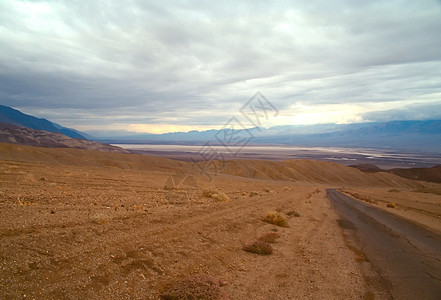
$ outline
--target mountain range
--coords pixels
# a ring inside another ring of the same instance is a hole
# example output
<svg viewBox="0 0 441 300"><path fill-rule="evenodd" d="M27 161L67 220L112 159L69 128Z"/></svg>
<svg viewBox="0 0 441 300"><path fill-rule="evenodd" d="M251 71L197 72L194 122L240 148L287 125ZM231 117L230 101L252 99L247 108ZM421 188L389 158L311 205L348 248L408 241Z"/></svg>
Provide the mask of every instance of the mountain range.
<svg viewBox="0 0 441 300"><path fill-rule="evenodd" d="M239 129L233 133L237 138L249 138L251 144L271 144L317 147L375 148L401 150L441 152L441 120L416 120L414 121L402 121L376 122L349 124L330 124L308 125L277 126L266 129L262 128ZM94 140L109 143L146 144L204 144L208 142L212 145L220 145L224 142L222 138L226 136L231 136L231 130L227 129L216 130L181 132L161 134L140 134L128 133L124 135L119 134L98 137Z"/></svg>
<svg viewBox="0 0 441 300"><path fill-rule="evenodd" d="M0 122L19 126L37 130L43 130L49 132L56 133L60 133L72 138L87 139L85 134L73 129L67 128L43 118L38 118L21 112L17 110L7 106L0 105Z"/></svg>
<svg viewBox="0 0 441 300"><path fill-rule="evenodd" d="M97 142L112 144L170 144L193 145L210 143L210 145L219 145L234 142L234 139L240 140L246 138L249 144L271 144L314 147L372 148L398 150L419 151L441 153L441 120L421 120L359 123L349 124L286 125L267 128L237 128L233 131L229 129L167 133L163 134L141 134L132 132L116 131L93 131L86 133L65 127L47 120L28 115L9 107L0 105L0 122L37 130L63 134L71 138L96 141ZM227 142L225 138L233 138Z"/></svg>
<svg viewBox="0 0 441 300"><path fill-rule="evenodd" d="M18 144L22 145L43 147L48 148L72 148L94 150L99 151L123 153L129 153L131 152L122 148L97 142L86 140L87 139L72 138L60 133L56 133L19 126L0 122L0 143Z"/></svg>

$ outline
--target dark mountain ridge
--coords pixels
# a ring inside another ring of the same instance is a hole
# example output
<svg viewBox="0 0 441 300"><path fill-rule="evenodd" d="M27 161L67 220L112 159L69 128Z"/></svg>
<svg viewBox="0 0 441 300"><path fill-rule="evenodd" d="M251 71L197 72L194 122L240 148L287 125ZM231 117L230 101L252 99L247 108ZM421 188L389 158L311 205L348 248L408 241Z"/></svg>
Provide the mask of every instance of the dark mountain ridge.
<svg viewBox="0 0 441 300"><path fill-rule="evenodd" d="M49 132L56 133L60 133L72 138L87 139L85 135L76 130L64 127L60 125L43 118L37 118L33 116L25 114L17 110L7 106L0 105L0 122L29 128L37 130L43 130Z"/></svg>
<svg viewBox="0 0 441 300"><path fill-rule="evenodd" d="M11 124L1 123L0 121L0 143L18 144L22 145L52 148L73 148L93 150L109 152L130 153L130 151L114 146L77 138L71 138L63 134L50 132L23 127Z"/></svg>

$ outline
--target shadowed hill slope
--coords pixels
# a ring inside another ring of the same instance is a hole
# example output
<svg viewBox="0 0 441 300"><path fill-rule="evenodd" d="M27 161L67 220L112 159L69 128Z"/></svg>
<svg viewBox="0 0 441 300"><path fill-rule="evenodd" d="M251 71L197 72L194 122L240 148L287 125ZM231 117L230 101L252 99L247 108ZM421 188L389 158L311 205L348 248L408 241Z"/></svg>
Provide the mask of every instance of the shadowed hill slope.
<svg viewBox="0 0 441 300"><path fill-rule="evenodd" d="M201 168L213 174L223 174L251 178L306 182L337 185L392 187L409 187L416 188L425 186L420 182L383 172L367 174L353 168L334 163L318 161L304 160L271 161L261 160L237 160L205 162L199 167L192 164L168 159L143 155L114 153L66 148L55 149L5 144L0 144L0 160L15 161L33 163L40 163L46 165L55 165L98 167L103 167L151 171L165 171L171 173L186 173L201 174Z"/></svg>
<svg viewBox="0 0 441 300"><path fill-rule="evenodd" d="M263 160L231 160L229 161L220 161L207 163L206 168L211 171L216 171L219 173L251 178L309 182L316 183L339 185L367 186L388 187L392 186L409 187L420 187L422 183L383 172L368 174L352 168L335 163L318 161L306 160L269 161Z"/></svg>
<svg viewBox="0 0 441 300"><path fill-rule="evenodd" d="M429 168L408 168L406 169L402 168L398 168L386 170L383 170L375 165L371 164L362 164L360 165L353 165L349 166L357 169L361 171L366 173L370 173L385 172L397 175L404 178L415 180L431 182L437 183L441 183L441 165L437 165Z"/></svg>
<svg viewBox="0 0 441 300"><path fill-rule="evenodd" d="M421 180L431 182L441 183L441 165L438 165L430 168L422 168L400 169L392 169L387 171L391 173L402 177L403 177L415 180Z"/></svg>
<svg viewBox="0 0 441 300"><path fill-rule="evenodd" d="M124 169L145 170L153 171L158 170L163 170L179 172L185 172L184 163L163 158L132 154L116 153L68 148L46 148L0 143L0 160L24 162L29 163L39 163L45 165L57 165L89 167L107 167Z"/></svg>
<svg viewBox="0 0 441 300"><path fill-rule="evenodd" d="M33 129L0 122L0 142L33 146L55 148L73 148L94 150L110 152L125 153L131 153L129 151L119 147L78 138L72 138L60 133L55 133L42 130L37 130Z"/></svg>

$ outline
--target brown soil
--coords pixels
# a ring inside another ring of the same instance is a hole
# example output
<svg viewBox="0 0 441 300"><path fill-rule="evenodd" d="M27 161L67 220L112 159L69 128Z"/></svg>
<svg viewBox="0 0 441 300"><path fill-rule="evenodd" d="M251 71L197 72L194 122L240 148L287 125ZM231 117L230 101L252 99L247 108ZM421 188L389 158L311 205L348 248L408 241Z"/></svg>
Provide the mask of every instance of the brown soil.
<svg viewBox="0 0 441 300"><path fill-rule="evenodd" d="M390 212L420 224L434 231L441 233L441 189L440 185L432 184L432 187L424 189L389 188L348 188L340 190L357 199L385 209Z"/></svg>
<svg viewBox="0 0 441 300"><path fill-rule="evenodd" d="M188 276L204 274L219 280L222 292L233 299L319 299L363 298L373 294L365 280L362 262L348 245L337 222L338 218L326 197L325 187L345 184L364 187L372 184L380 189L389 184L390 188L404 189L425 187L423 183L414 182L389 174L365 174L357 170L333 164L302 161L283 162L274 165L256 161L241 161L239 165L229 164L224 174L217 174L210 182L190 164L138 155L107 153L70 149L48 149L0 144L0 299L159 299L160 294L171 284ZM275 231L282 236L272 245L273 255L262 256L244 251L243 247L267 233ZM295 210L301 217L288 216L288 227L280 227L263 221L268 211L277 211L286 215ZM192 176L193 184L184 189L164 188L176 174ZM202 192L210 188L226 194L230 201L223 201L224 197L204 197Z"/></svg>

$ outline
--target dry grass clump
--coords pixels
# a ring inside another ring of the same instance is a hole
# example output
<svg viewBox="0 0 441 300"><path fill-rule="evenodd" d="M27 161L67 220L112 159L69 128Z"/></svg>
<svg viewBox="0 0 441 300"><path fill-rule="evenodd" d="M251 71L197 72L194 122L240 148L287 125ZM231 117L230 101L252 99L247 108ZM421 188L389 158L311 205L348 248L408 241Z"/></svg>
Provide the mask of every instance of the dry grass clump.
<svg viewBox="0 0 441 300"><path fill-rule="evenodd" d="M219 282L213 278L204 274L187 277L175 283L170 286L160 295L160 299L167 300L213 300L228 299L222 291L221 291Z"/></svg>
<svg viewBox="0 0 441 300"><path fill-rule="evenodd" d="M202 196L211 198L217 201L227 202L231 201L230 197L228 195L216 188L210 187L208 187L202 191Z"/></svg>
<svg viewBox="0 0 441 300"><path fill-rule="evenodd" d="M90 219L92 223L99 224L106 224L110 222L111 218L109 215L102 213L97 213L95 214L90 216Z"/></svg>
<svg viewBox="0 0 441 300"><path fill-rule="evenodd" d="M259 195L259 192L257 191L252 191L249 193L249 197L253 197Z"/></svg>
<svg viewBox="0 0 441 300"><path fill-rule="evenodd" d="M260 255L268 255L272 254L273 250L271 245L270 244L266 242L261 240L258 240L254 242L243 247L243 250L249 252L254 253Z"/></svg>
<svg viewBox="0 0 441 300"><path fill-rule="evenodd" d="M387 203L387 207L391 208L395 208L396 206L396 204L394 203Z"/></svg>
<svg viewBox="0 0 441 300"><path fill-rule="evenodd" d="M267 243L275 243L277 239L279 239L281 237L280 234L279 234L275 232L270 232L265 234L260 237L259 236L259 240Z"/></svg>
<svg viewBox="0 0 441 300"><path fill-rule="evenodd" d="M271 211L267 213L264 219L264 221L269 223L272 224L283 227L288 227L288 221L286 217L283 214L276 211Z"/></svg>
<svg viewBox="0 0 441 300"><path fill-rule="evenodd" d="M264 191L268 193L272 192L271 191L271 189L267 187L263 189L265 190Z"/></svg>
<svg viewBox="0 0 441 300"><path fill-rule="evenodd" d="M287 213L288 216L300 217L300 214L296 211L293 210Z"/></svg>

